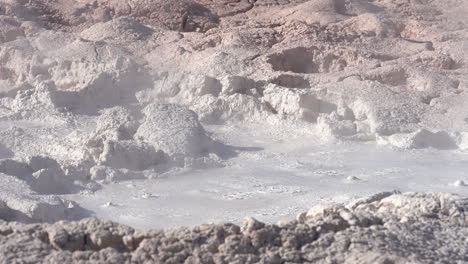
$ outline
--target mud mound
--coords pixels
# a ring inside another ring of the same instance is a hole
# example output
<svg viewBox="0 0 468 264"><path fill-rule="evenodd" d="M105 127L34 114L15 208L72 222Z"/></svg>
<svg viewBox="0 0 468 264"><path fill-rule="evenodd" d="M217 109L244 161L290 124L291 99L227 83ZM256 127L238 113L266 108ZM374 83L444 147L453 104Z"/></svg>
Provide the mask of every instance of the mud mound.
<svg viewBox="0 0 468 264"><path fill-rule="evenodd" d="M197 156L205 154L212 150L210 139L206 136L203 128L199 122L195 113L182 107L174 105L159 105L156 104L147 106L144 110L146 118L136 132L135 138L145 141L171 155L183 157L188 156Z"/></svg>

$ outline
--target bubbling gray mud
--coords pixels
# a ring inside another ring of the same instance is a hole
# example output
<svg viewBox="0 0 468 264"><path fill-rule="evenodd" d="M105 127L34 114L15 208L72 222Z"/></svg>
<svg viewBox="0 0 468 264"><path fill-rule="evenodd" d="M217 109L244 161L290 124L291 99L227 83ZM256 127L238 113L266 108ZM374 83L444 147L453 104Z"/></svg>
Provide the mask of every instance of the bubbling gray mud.
<svg viewBox="0 0 468 264"><path fill-rule="evenodd" d="M288 220L317 203L343 203L358 197L389 190L456 193L463 196L468 196L468 188L462 184L468 181L465 171L468 163L467 153L445 150L426 149L418 150L393 150L386 147L352 142L328 144L316 143L319 139L312 137L287 138L276 141L265 140L266 136L258 131L249 131L245 129L244 133L235 132L236 141L229 141L232 146L240 146L250 144L243 154L229 159L229 166L198 170L190 170L158 176L150 181L144 180L125 181L104 185L101 190L88 194L75 194L63 196L94 212L101 219L116 221L137 228L171 228L179 226L190 226L213 222L228 221L238 225L246 215L267 223L275 223L281 220ZM231 133L225 132L226 138Z"/></svg>

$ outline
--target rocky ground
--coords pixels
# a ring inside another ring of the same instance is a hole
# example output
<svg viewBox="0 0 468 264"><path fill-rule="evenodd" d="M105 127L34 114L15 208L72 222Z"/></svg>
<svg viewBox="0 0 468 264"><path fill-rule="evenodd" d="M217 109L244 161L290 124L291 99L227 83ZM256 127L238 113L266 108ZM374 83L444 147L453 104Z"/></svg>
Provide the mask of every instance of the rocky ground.
<svg viewBox="0 0 468 264"><path fill-rule="evenodd" d="M81 219L94 214L75 202L65 199L62 195L94 192L106 184L137 179L152 179L182 169L200 169L229 166L229 159L245 154L249 148L232 146L204 127L234 124L259 124L267 131L282 131L283 136L316 135L323 143L333 141L354 141L387 146L404 150L429 148L464 152L468 149L468 19L468 3L463 0L196 0L173 1L152 0L0 0L0 219L36 223ZM183 261L222 262L321 262L466 262L466 219L463 214L466 204L464 200L446 195L412 194L391 196L346 209L337 207L281 226L266 225L250 220L244 229L229 224L159 232L135 233L132 229L94 220L70 223L26 225L6 222L2 224L4 262L20 256L26 262L83 260L90 257L112 262L149 260L179 263Z"/></svg>
<svg viewBox="0 0 468 264"><path fill-rule="evenodd" d="M88 219L77 222L58 222L54 224L36 224L26 225L13 222L0 222L0 260L4 263L266 263L445 263L468 263L468 217L465 213L468 209L468 199L451 195L434 193L423 194L417 193L380 193L373 196L357 200L347 205L318 205L298 216L296 220L280 223L276 225L263 223L251 218L246 219L242 227L230 223L218 224L209 224L188 228L179 228L167 230L136 231L129 227L93 219Z"/></svg>

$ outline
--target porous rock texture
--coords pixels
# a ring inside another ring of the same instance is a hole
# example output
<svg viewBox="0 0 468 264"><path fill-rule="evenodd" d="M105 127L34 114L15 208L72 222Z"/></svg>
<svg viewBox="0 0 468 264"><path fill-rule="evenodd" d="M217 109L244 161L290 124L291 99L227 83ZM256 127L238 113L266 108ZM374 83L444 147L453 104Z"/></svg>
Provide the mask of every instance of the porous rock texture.
<svg viewBox="0 0 468 264"><path fill-rule="evenodd" d="M157 230L137 231L125 226L93 219L87 219L76 222L59 222L52 224L33 224L27 225L14 222L0 222L0 261L4 263L204 263L466 263L468 259L468 199L452 195L437 193L395 193L387 192L360 199L345 205L318 205L298 216L296 220L274 224L266 224L251 218L246 218L242 227L232 224L208 224L187 228L178 228L167 230Z"/></svg>

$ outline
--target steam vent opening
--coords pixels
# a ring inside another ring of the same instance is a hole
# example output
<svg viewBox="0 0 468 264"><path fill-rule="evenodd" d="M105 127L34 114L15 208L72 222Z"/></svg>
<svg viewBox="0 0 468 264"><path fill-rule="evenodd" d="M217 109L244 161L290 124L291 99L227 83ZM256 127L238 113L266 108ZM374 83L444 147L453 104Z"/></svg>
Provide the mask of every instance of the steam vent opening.
<svg viewBox="0 0 468 264"><path fill-rule="evenodd" d="M281 71L299 73L318 73L318 68L314 61L314 55L312 51L308 49L301 47L292 49L286 50L281 53L271 55L268 61L272 66L273 70L277 71Z"/></svg>
<svg viewBox="0 0 468 264"><path fill-rule="evenodd" d="M326 73L343 71L350 64L356 64L358 61L358 56L353 52L345 50L332 50L334 51L321 50L315 47L308 48L302 47L298 47L296 48L288 49L281 52L273 54L268 57L268 62L274 71L289 72L306 74L317 73Z"/></svg>

